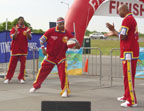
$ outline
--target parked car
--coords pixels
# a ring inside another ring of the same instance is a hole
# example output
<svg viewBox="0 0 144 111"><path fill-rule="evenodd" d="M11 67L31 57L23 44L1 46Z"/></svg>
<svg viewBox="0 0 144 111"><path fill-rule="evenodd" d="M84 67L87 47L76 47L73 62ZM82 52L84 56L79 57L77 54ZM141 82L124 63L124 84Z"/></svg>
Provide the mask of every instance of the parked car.
<svg viewBox="0 0 144 111"><path fill-rule="evenodd" d="M91 33L89 37L93 39L106 39L107 37L103 35L105 34L99 33L93 33L92 35Z"/></svg>

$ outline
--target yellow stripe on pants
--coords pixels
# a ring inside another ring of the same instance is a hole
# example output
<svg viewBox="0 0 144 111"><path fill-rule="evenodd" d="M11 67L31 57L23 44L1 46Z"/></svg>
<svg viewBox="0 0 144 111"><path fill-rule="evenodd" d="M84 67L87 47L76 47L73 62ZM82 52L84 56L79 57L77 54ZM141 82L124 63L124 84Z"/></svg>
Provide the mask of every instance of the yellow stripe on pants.
<svg viewBox="0 0 144 111"><path fill-rule="evenodd" d="M130 95L132 104L135 104L134 96L134 92L132 84L132 78L131 65L131 60L127 60L127 72L128 82Z"/></svg>
<svg viewBox="0 0 144 111"><path fill-rule="evenodd" d="M68 83L68 74L67 67L68 65L66 61L65 62L65 84L64 88L60 93L61 96L65 90L66 88L67 90L67 92L69 95L70 91Z"/></svg>

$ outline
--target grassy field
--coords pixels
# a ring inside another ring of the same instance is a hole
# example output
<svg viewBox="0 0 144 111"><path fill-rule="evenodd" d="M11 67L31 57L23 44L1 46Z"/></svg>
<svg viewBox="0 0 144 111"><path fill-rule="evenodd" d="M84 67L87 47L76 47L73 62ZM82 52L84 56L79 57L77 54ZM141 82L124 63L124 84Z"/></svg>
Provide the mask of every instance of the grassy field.
<svg viewBox="0 0 144 111"><path fill-rule="evenodd" d="M91 40L91 47L96 47L101 49L103 55L110 55L110 53L113 47L114 48L120 48L120 41L118 40ZM139 42L140 46L140 47L144 47L144 40ZM115 55L119 55L119 51L114 51L113 55L114 54Z"/></svg>

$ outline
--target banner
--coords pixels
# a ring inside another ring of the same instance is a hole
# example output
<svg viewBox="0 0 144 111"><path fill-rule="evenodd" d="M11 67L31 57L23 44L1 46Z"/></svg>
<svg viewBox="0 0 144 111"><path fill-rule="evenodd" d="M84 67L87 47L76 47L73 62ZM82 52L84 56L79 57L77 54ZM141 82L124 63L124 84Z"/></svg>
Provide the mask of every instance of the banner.
<svg viewBox="0 0 144 111"><path fill-rule="evenodd" d="M5 32L0 32L0 63L4 63L9 62L10 54L11 40L10 36L10 32L8 31L3 31ZM40 47L39 38L43 35L41 34L32 34L32 39L30 40L28 40L28 54L27 58L28 60L33 59L33 58L38 59L39 56L38 49Z"/></svg>
<svg viewBox="0 0 144 111"><path fill-rule="evenodd" d="M39 51L40 43L39 38L43 35L41 34L32 34L32 39L30 40L28 40L28 54L27 59L29 60L34 59L38 59L39 57Z"/></svg>
<svg viewBox="0 0 144 111"><path fill-rule="evenodd" d="M81 47L80 49L68 49L66 53L67 60L68 66L67 71L68 69L68 74L73 75L78 75L82 74L82 56L83 52L81 51L83 51Z"/></svg>
<svg viewBox="0 0 144 111"><path fill-rule="evenodd" d="M67 69L69 75L81 75L82 73L82 48L78 49L68 49L66 53L67 61L68 66ZM39 69L41 67L41 63L45 58L46 57L42 54L42 50L40 48L39 51ZM58 72L56 64L55 66L51 72L51 74L57 74Z"/></svg>
<svg viewBox="0 0 144 111"><path fill-rule="evenodd" d="M118 11L118 7L122 4L127 4L129 8L130 12L132 12L135 17L140 18L144 18L144 4L143 0L105 0L105 2L101 4L97 10L96 10L94 15L107 16L119 16Z"/></svg>
<svg viewBox="0 0 144 111"><path fill-rule="evenodd" d="M137 64L136 73L136 78L144 78L144 48L140 48L139 57Z"/></svg>
<svg viewBox="0 0 144 111"><path fill-rule="evenodd" d="M9 61L10 55L11 39L10 41L9 31L4 31L6 32L0 32L0 63L4 63Z"/></svg>

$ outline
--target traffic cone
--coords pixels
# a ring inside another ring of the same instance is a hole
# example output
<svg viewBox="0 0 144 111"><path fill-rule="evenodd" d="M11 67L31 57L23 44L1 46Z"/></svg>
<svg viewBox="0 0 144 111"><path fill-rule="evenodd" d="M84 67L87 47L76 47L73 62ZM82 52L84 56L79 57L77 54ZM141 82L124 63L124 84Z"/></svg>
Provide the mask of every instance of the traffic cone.
<svg viewBox="0 0 144 111"><path fill-rule="evenodd" d="M84 70L84 72L88 72L88 59L86 59Z"/></svg>

